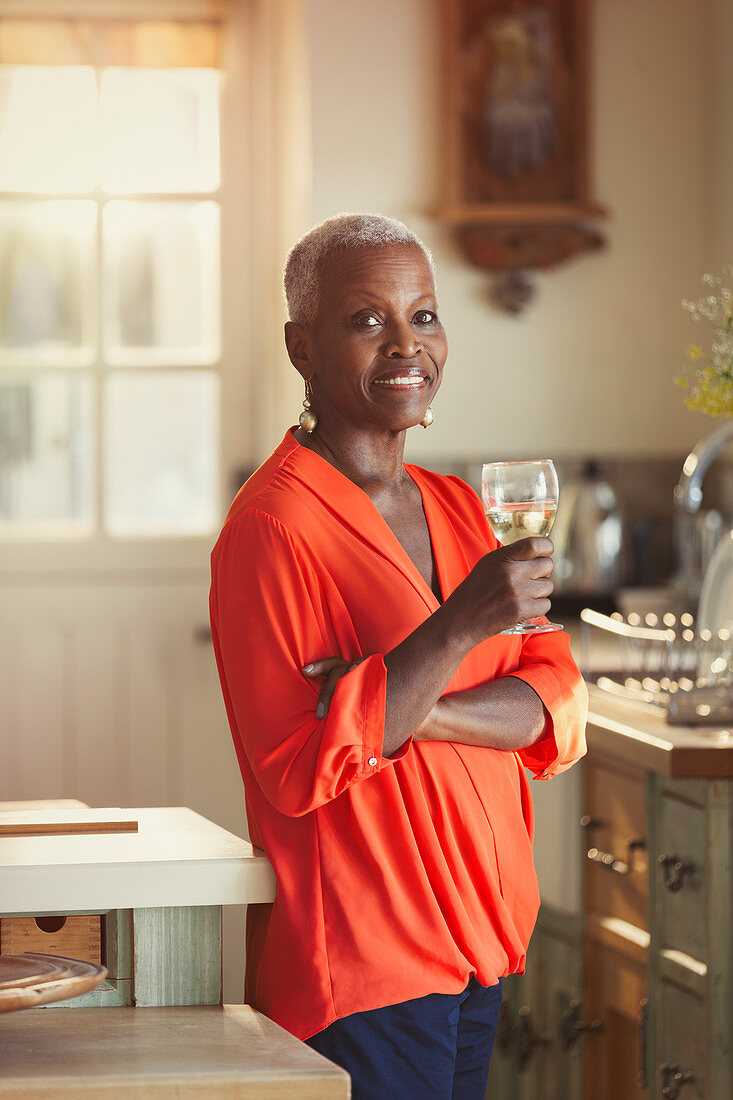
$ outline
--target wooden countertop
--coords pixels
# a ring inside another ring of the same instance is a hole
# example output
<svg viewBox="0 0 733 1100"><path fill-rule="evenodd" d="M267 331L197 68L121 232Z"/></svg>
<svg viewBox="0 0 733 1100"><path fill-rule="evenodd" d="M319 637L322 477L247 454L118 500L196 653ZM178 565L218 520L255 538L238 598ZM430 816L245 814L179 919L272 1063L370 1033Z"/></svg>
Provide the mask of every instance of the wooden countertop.
<svg viewBox="0 0 733 1100"><path fill-rule="evenodd" d="M274 874L263 852L187 808L87 808L54 806L21 810L0 810L0 825L47 822L138 820L138 832L3 837L0 847L0 910L4 915L46 912L91 912L122 908L242 904L273 901L275 889Z"/></svg>
<svg viewBox="0 0 733 1100"><path fill-rule="evenodd" d="M686 778L733 778L733 730L709 727L669 726L662 711L647 704L612 698L590 684L590 708L587 733L589 748L628 763L633 761L641 768L671 777Z"/></svg>
<svg viewBox="0 0 733 1100"><path fill-rule="evenodd" d="M32 1010L6 1015L0 1028L0 1099L5 1100L74 1100L79 1097L113 1096L119 1100L171 1100L184 1097L200 1097L204 1100L313 1100L348 1099L351 1085L347 1074L248 1005L208 1007L125 1008Z"/></svg>
<svg viewBox="0 0 733 1100"><path fill-rule="evenodd" d="M587 735L589 748L626 763L635 762L640 768L671 777L686 778L733 778L733 729L696 726L674 726L667 724L664 712L659 708L643 703L613 697L589 683L590 707ZM617 639L600 631L591 631L578 620L570 619L566 622L566 632L570 635L571 651L587 678L618 667L619 653Z"/></svg>

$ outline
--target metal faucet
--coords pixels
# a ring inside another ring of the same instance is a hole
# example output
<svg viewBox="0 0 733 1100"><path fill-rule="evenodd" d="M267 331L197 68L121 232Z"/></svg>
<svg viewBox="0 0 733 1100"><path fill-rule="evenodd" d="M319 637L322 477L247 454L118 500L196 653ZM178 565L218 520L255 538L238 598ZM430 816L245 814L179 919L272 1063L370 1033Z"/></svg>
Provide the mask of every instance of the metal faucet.
<svg viewBox="0 0 733 1100"><path fill-rule="evenodd" d="M674 490L675 516L675 540L678 570L672 582L685 603L691 606L696 604L699 597L704 569L716 542L722 532L722 520L718 513L712 512L704 517L697 517L702 501L702 482L707 471L714 460L727 445L733 442L733 419L699 441L685 459L679 480Z"/></svg>
<svg viewBox="0 0 733 1100"><path fill-rule="evenodd" d="M674 490L674 500L676 507L685 512L694 513L699 510L702 500L702 482L709 467L717 456L729 443L733 442L733 419L699 441L685 459L679 481Z"/></svg>

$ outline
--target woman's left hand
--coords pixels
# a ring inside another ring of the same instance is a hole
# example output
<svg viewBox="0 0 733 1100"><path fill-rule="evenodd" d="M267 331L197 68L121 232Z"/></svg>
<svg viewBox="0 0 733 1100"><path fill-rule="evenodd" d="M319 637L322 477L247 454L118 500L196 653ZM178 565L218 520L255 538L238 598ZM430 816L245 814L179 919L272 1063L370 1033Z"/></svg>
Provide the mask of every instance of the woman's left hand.
<svg viewBox="0 0 733 1100"><path fill-rule="evenodd" d="M337 656L312 661L302 669L303 674L310 679L326 676L326 680L321 691L316 709L316 717L320 720L326 716L330 707L330 703L337 684L340 679L359 664L364 658L351 662Z"/></svg>

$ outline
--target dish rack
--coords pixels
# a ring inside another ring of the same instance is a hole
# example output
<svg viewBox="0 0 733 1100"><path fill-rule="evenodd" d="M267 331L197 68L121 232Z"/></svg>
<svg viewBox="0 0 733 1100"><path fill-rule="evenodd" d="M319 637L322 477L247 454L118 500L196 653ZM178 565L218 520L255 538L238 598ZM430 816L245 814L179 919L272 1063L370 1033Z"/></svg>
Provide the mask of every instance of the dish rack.
<svg viewBox="0 0 733 1100"><path fill-rule="evenodd" d="M587 608L581 612L582 628L582 663L589 679L609 695L650 705L664 712L667 722L674 725L724 725L733 723L733 635L728 628L721 629L716 633L706 629L697 629L693 615L688 612L678 615L668 612L660 616L651 612L643 617L639 613L605 615ZM598 665L593 654L594 646L602 645L607 673L595 674L589 670Z"/></svg>

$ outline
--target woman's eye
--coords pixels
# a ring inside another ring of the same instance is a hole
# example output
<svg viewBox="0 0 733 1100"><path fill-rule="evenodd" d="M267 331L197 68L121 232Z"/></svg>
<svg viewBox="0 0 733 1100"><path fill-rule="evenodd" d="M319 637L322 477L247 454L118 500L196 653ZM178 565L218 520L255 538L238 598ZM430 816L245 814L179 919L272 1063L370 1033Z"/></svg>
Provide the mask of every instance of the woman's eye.
<svg viewBox="0 0 733 1100"><path fill-rule="evenodd" d="M380 324L379 318L373 314L362 314L354 320L356 324L361 327L374 327Z"/></svg>
<svg viewBox="0 0 733 1100"><path fill-rule="evenodd" d="M419 324L429 324L437 322L437 315L435 312L428 310L421 310L416 313L414 317L415 322Z"/></svg>

